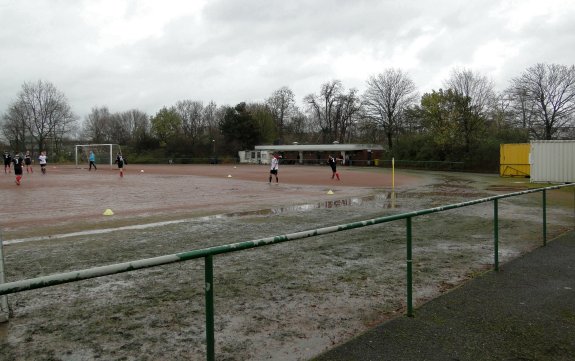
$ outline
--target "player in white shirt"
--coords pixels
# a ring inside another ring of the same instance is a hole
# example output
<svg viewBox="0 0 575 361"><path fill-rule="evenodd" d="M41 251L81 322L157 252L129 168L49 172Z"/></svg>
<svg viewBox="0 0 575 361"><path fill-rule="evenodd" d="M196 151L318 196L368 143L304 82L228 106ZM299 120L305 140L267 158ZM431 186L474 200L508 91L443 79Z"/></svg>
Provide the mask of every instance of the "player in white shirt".
<svg viewBox="0 0 575 361"><path fill-rule="evenodd" d="M272 177L275 176L276 182L277 184L279 181L278 177L279 163L279 158L281 158L281 156L277 154L274 154L273 159L272 157L271 163L269 179L269 183L273 182L272 181Z"/></svg>
<svg viewBox="0 0 575 361"><path fill-rule="evenodd" d="M44 152L43 150L38 158L41 169L41 171L45 176L46 172L47 158L45 150Z"/></svg>

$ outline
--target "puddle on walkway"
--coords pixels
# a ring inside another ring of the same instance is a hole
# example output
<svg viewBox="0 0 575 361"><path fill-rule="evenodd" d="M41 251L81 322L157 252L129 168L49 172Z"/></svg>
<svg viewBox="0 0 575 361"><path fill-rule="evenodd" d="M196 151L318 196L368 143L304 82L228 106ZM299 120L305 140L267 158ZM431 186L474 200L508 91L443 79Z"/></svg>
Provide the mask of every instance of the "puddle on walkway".
<svg viewBox="0 0 575 361"><path fill-rule="evenodd" d="M206 221L218 219L240 218L245 217L275 215L287 213L312 211L318 209L324 209L344 207L352 207L391 208L400 208L396 204L397 194L394 192L384 192L368 196L324 201L313 203L249 211L235 212L213 215L196 218L175 220L111 228L76 232L46 236L33 237L3 241L4 245L28 242L81 236L102 234L125 230L140 230L150 228L189 222Z"/></svg>

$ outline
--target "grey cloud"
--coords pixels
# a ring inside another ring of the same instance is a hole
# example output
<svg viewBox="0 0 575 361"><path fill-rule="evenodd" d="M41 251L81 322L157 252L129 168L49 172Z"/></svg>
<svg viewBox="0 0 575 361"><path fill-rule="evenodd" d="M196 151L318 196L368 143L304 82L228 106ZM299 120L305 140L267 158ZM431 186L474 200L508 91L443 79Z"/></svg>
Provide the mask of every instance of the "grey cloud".
<svg viewBox="0 0 575 361"><path fill-rule="evenodd" d="M432 2L375 0L337 1L220 0L208 2L199 17L177 17L163 27L162 33L103 48L99 45L102 26L83 22L83 2L47 1L0 2L0 60L4 66L0 78L0 112L5 111L8 104L17 94L23 82L44 79L52 82L67 95L73 109L83 117L95 106L108 105L113 112L136 108L151 114L182 99L213 100L220 104L262 100L281 86L290 86L298 99L318 91L323 82L340 78L346 88L362 88L368 77L389 67L397 67L409 73L423 93L441 85L441 77L454 63L464 67L472 63L477 49L493 40L516 45L520 53L498 69L497 78L506 79L519 74L528 66L538 62L573 64L573 21L575 6L567 7L557 20L536 18L519 32L507 29L507 20L493 11L500 1L469 1L441 0ZM137 19L142 10L138 1L129 1L121 14L127 21ZM350 67L362 67L350 62L360 55L366 58L368 66L341 74L341 58L348 57ZM428 44L409 51L423 39L430 39ZM174 6L168 2L150 6Z"/></svg>

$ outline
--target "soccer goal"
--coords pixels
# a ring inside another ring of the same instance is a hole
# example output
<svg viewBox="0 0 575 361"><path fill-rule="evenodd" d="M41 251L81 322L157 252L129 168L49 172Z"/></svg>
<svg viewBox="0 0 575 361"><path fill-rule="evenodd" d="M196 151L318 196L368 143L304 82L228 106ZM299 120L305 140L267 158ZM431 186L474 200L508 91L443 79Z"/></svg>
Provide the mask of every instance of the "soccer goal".
<svg viewBox="0 0 575 361"><path fill-rule="evenodd" d="M75 161L76 167L80 168L84 165L87 166L89 162L89 155L90 151L94 152L96 160L96 165L101 164L109 164L111 168L114 164L117 153L121 153L121 149L120 145L116 144L89 144L85 145L75 145Z"/></svg>

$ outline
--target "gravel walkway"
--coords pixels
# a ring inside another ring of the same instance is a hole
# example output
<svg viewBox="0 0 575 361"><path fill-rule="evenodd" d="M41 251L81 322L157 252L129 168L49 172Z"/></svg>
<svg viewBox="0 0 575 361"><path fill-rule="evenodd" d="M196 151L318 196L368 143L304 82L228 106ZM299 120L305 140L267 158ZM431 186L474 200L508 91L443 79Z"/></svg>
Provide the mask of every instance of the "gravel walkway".
<svg viewBox="0 0 575 361"><path fill-rule="evenodd" d="M522 257L501 266L499 272L491 271L416 309L414 318L401 317L385 323L315 359L316 361L367 360L529 360L575 360L575 232L572 231Z"/></svg>

